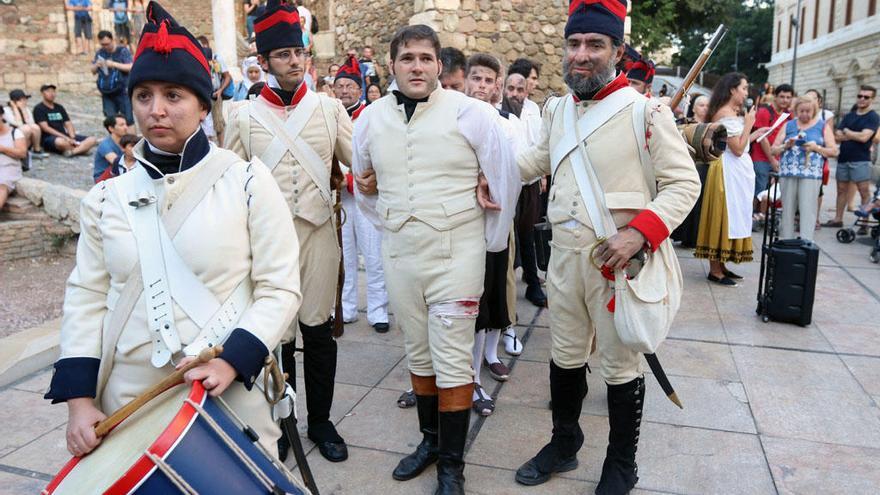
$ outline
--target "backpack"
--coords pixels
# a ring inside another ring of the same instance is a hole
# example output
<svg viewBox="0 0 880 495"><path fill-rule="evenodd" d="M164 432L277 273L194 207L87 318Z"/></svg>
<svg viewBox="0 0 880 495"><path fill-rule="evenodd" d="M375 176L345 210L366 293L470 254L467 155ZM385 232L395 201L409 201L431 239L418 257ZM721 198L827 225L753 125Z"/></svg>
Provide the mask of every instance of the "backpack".
<svg viewBox="0 0 880 495"><path fill-rule="evenodd" d="M119 70L108 68L106 74L103 69L99 69L98 72L97 87L102 94L107 95L115 95L123 89L123 75ZM117 53L115 52L106 60L112 60L112 57Z"/></svg>

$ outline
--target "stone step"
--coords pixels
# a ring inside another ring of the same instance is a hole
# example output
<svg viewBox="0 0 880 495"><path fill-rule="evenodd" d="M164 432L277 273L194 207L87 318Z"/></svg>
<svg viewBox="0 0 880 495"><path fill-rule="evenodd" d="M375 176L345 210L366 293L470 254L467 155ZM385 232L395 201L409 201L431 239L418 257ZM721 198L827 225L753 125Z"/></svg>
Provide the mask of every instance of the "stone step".
<svg viewBox="0 0 880 495"><path fill-rule="evenodd" d="M16 195L9 198L0 213L0 220L6 221L25 220L37 220L46 217L40 208L36 206L25 197Z"/></svg>

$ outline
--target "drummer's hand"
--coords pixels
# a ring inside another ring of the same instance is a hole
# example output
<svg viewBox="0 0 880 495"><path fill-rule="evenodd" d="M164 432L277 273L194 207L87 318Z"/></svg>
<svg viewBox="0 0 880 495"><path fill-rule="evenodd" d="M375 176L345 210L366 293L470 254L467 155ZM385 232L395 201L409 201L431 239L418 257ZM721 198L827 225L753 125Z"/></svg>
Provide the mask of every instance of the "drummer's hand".
<svg viewBox="0 0 880 495"><path fill-rule="evenodd" d="M477 200L479 205L486 210L494 210L499 211L501 210L501 206L491 200L491 196L488 181L482 174L480 174L476 191Z"/></svg>
<svg viewBox="0 0 880 495"><path fill-rule="evenodd" d="M108 417L95 407L93 398L84 397L67 400L68 408L68 421L66 437L68 451L73 455L79 457L86 455L99 445L101 440L95 433L95 425Z"/></svg>
<svg viewBox="0 0 880 495"><path fill-rule="evenodd" d="M375 172L373 169L369 169L361 174L354 177L358 190L364 194L372 195L377 193L377 181Z"/></svg>
<svg viewBox="0 0 880 495"><path fill-rule="evenodd" d="M220 396L236 378L237 372L227 361L221 358L214 358L208 362L200 365L188 371L184 376L187 384L191 384L194 380L201 380L205 389L209 391L209 395L213 397ZM176 366L179 368L195 358L191 357L187 357Z"/></svg>
<svg viewBox="0 0 880 495"><path fill-rule="evenodd" d="M623 269L633 255L635 255L645 244L646 240L642 233L636 229L628 227L623 229L596 248L596 255L602 261L604 266L607 266L615 270Z"/></svg>

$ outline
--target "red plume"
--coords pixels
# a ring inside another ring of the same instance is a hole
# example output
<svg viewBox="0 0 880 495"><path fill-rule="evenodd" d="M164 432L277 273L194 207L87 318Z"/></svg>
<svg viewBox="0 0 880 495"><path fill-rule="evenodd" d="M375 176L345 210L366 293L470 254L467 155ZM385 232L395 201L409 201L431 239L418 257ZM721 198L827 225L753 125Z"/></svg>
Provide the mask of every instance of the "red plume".
<svg viewBox="0 0 880 495"><path fill-rule="evenodd" d="M167 21L163 20L160 24L157 34L157 36L153 50L159 53L167 54L171 53L172 49L168 44L168 40L169 36L167 28Z"/></svg>

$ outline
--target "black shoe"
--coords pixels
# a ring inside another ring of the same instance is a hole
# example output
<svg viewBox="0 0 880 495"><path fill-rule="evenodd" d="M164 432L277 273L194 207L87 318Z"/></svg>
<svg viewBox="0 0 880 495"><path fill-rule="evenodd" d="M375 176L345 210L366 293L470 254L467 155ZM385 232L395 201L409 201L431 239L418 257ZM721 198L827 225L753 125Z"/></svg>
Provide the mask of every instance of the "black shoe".
<svg viewBox="0 0 880 495"><path fill-rule="evenodd" d="M744 278L743 277L725 268L724 267L723 272L724 276L730 279L737 280L741 280Z"/></svg>
<svg viewBox="0 0 880 495"><path fill-rule="evenodd" d="M706 277L709 281L723 286L732 287L736 287L737 283L733 280L727 276L722 277L720 278L710 274Z"/></svg>
<svg viewBox="0 0 880 495"><path fill-rule="evenodd" d="M386 333L389 331L390 327L389 323L385 322L378 322L380 323L375 323L373 326L374 330L378 333Z"/></svg>
<svg viewBox="0 0 880 495"><path fill-rule="evenodd" d="M576 455L565 457L560 456L558 450L551 442L543 447L536 456L525 463L516 471L515 480L519 483L524 485L531 486L542 484L549 480L553 473L561 473L571 471L577 468L578 462Z"/></svg>
<svg viewBox="0 0 880 495"><path fill-rule="evenodd" d="M538 307L547 307L547 298L543 290L539 285L531 285L526 288L525 298L529 301L534 305Z"/></svg>
<svg viewBox="0 0 880 495"><path fill-rule="evenodd" d="M638 481L638 469L635 460L640 430L645 390L644 376L621 385L608 385L609 435L609 442L600 480L596 489L596 495L627 495Z"/></svg>
<svg viewBox="0 0 880 495"><path fill-rule="evenodd" d="M434 495L464 495L464 450L470 419L470 408L460 411L439 413L438 457L437 470L438 486Z"/></svg>
<svg viewBox="0 0 880 495"><path fill-rule="evenodd" d="M553 421L553 433L550 443L544 446L537 455L521 466L517 471L515 478L518 483L531 486L544 483L555 473L570 471L578 467L576 455L584 442L584 435L579 425L579 421L583 400L588 390L586 379L586 366L574 369L561 369L551 361L550 370L551 405Z"/></svg>
<svg viewBox="0 0 880 495"><path fill-rule="evenodd" d="M327 460L331 462L341 462L347 460L348 454L347 445L343 442L317 442L316 445L322 456Z"/></svg>
<svg viewBox="0 0 880 495"><path fill-rule="evenodd" d="M420 429L423 434L423 439L414 452L405 457L399 462L392 475L395 480L406 481L414 478L420 474L428 467L438 460L438 396L415 396Z"/></svg>

